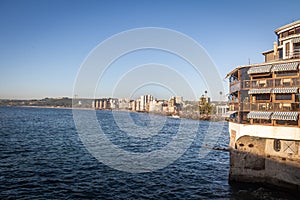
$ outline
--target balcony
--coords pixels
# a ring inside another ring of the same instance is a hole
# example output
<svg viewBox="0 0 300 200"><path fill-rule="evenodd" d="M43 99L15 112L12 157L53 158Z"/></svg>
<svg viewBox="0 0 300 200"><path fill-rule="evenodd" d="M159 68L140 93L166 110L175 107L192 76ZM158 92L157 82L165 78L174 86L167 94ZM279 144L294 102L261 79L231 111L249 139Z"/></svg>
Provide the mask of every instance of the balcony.
<svg viewBox="0 0 300 200"><path fill-rule="evenodd" d="M230 93L233 93L240 90L241 88L241 82L240 81L236 81L230 84Z"/></svg>
<svg viewBox="0 0 300 200"><path fill-rule="evenodd" d="M297 46L294 46L294 50L292 51L288 51L288 49L285 53L285 59L295 59L300 58L300 49L299 42Z"/></svg>
<svg viewBox="0 0 300 200"><path fill-rule="evenodd" d="M261 120L257 119L252 121L248 118L248 114L252 112L264 113L283 114L287 114L292 115L297 114L297 117L300 110L300 102L294 103L253 103L245 102L243 103L236 103L230 104L230 110L233 110L238 111L239 109L239 115L233 118L228 119L231 122L245 124L255 124L274 125L278 126L282 125L287 126L291 125L294 126L300 126L300 125L297 120L287 121L285 120L291 120L289 119L284 118L282 119L286 121L281 121L280 122L281 118L280 119L270 120L271 119ZM283 123L285 124L280 124Z"/></svg>
<svg viewBox="0 0 300 200"><path fill-rule="evenodd" d="M273 79L255 80L249 80L243 81L242 88L246 89L263 88L283 87L285 87L300 86L300 79L298 78L275 78L277 79Z"/></svg>
<svg viewBox="0 0 300 200"><path fill-rule="evenodd" d="M239 105L240 104L236 102L232 102L230 103L229 104L229 110L232 111L236 111L240 110Z"/></svg>
<svg viewBox="0 0 300 200"><path fill-rule="evenodd" d="M300 102L294 103L274 103L270 102L266 103L253 103L245 102L243 103L230 103L229 108L230 106L230 110L236 110L236 111L240 109L240 111L248 112L249 111L268 111L272 112L283 111L300 111Z"/></svg>

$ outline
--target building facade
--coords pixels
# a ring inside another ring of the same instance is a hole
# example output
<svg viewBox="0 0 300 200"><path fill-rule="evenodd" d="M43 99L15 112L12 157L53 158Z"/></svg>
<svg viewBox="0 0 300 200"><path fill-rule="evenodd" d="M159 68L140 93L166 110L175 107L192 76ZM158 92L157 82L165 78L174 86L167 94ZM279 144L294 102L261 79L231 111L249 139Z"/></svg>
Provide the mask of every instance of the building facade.
<svg viewBox="0 0 300 200"><path fill-rule="evenodd" d="M300 59L299 55L300 43L300 20L274 30L278 39L273 45L273 49L262 53L265 57L265 63L242 66L236 68L227 75L229 79L229 111L230 153L230 181L262 182L276 185L298 191L300 191L300 122L299 118L300 108L300 96L299 92L300 84L300 73L299 69Z"/></svg>
<svg viewBox="0 0 300 200"><path fill-rule="evenodd" d="M100 98L102 99L97 99L93 100L92 106L94 109L98 109L100 110L105 109L103 110L108 109L117 109L119 107L118 103L118 99L114 98Z"/></svg>

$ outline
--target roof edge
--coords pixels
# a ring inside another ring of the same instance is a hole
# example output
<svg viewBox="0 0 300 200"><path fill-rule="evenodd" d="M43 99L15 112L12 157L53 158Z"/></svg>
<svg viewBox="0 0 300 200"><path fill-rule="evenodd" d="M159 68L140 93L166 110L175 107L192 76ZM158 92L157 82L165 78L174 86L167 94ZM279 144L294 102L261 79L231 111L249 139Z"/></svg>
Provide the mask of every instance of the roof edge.
<svg viewBox="0 0 300 200"><path fill-rule="evenodd" d="M291 23L287 24L276 29L274 32L277 33L285 29L299 24L300 27L300 20L296 20L298 21L295 21Z"/></svg>
<svg viewBox="0 0 300 200"><path fill-rule="evenodd" d="M244 68L256 67L266 65L280 64L284 63L295 62L300 62L300 59L290 59L288 60L280 60L269 62L264 62L255 64L245 65L239 66L230 71L225 77L226 80L227 78L238 70Z"/></svg>

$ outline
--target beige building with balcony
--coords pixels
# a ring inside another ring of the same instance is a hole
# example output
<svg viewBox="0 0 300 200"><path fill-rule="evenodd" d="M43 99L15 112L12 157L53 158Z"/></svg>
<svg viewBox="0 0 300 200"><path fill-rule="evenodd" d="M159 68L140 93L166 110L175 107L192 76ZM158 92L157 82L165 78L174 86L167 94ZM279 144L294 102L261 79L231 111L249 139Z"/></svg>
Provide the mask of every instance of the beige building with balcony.
<svg viewBox="0 0 300 200"><path fill-rule="evenodd" d="M275 30L278 40L274 45L274 49L262 53L265 57L265 63L240 66L231 71L227 76L229 79L229 112L230 116L229 121L230 145L230 181L257 182L267 183L287 188L299 192L300 190L300 121L299 117L300 109L300 72L299 68L300 60L300 20L281 27Z"/></svg>

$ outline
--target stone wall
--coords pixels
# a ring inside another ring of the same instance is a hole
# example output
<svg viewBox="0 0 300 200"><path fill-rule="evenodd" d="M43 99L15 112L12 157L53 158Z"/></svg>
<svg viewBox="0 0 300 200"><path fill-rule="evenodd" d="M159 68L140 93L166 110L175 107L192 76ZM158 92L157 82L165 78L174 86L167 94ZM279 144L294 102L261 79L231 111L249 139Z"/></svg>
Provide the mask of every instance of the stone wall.
<svg viewBox="0 0 300 200"><path fill-rule="evenodd" d="M230 170L229 179L232 183L234 181L241 182L266 183L300 192L300 160L299 141L280 140L280 149L274 149L274 143L275 139L263 138L248 136L242 136L236 140L235 147L231 149L230 156Z"/></svg>

